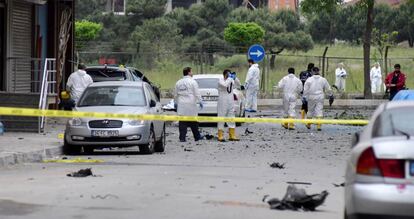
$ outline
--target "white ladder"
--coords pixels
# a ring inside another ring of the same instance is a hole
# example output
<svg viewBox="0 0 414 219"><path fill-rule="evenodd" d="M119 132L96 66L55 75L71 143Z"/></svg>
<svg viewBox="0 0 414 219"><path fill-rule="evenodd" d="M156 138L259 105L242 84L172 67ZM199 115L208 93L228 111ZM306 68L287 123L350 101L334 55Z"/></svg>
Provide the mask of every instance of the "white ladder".
<svg viewBox="0 0 414 219"><path fill-rule="evenodd" d="M41 80L41 86L39 104L39 108L40 110L44 110L49 107L48 106L48 95L51 94L56 94L56 63L56 59L54 58L46 58L44 64L43 72ZM43 133L44 131L46 119L44 116L41 116L39 120L39 124L38 129L39 133Z"/></svg>

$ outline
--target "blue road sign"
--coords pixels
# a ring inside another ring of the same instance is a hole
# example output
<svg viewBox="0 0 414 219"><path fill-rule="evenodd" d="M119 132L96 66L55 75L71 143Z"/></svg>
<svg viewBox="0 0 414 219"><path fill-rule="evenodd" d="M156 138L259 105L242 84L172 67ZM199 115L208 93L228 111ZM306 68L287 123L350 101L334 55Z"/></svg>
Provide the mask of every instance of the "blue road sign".
<svg viewBox="0 0 414 219"><path fill-rule="evenodd" d="M256 44L251 46L250 47L248 51L248 56L249 58L254 60L255 62L259 62L263 60L265 56L265 51L263 47L264 46L258 45L260 44Z"/></svg>

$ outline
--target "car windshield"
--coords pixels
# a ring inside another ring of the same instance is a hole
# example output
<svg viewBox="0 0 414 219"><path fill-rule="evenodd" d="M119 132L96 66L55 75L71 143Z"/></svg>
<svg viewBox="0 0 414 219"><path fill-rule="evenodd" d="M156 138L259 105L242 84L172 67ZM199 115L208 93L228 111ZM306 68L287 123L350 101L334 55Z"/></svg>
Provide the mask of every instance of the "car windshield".
<svg viewBox="0 0 414 219"><path fill-rule="evenodd" d="M119 81L126 80L126 72L118 70L110 69L88 69L87 72L92 78L94 82L107 81Z"/></svg>
<svg viewBox="0 0 414 219"><path fill-rule="evenodd" d="M382 137L400 135L414 135L414 115L412 107L404 107L402 108L391 109L382 113L377 119L374 125L374 129L373 134L374 137Z"/></svg>
<svg viewBox="0 0 414 219"><path fill-rule="evenodd" d="M210 88L218 89L218 85L219 79L217 78L205 78L201 79L195 79L198 84L200 89L212 89Z"/></svg>
<svg viewBox="0 0 414 219"><path fill-rule="evenodd" d="M86 89L84 94L83 94L78 106L80 107L91 106L145 106L146 104L144 92L142 88L134 87L112 86L107 86L103 87L90 87Z"/></svg>

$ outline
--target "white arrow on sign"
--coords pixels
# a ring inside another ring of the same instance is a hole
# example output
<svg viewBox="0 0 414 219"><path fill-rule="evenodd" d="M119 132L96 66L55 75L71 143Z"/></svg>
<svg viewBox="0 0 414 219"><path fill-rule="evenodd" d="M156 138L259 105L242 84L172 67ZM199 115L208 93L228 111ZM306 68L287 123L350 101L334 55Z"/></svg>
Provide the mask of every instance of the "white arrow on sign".
<svg viewBox="0 0 414 219"><path fill-rule="evenodd" d="M257 52L250 52L250 55L253 55L259 57L263 55L263 53L259 50L255 51Z"/></svg>

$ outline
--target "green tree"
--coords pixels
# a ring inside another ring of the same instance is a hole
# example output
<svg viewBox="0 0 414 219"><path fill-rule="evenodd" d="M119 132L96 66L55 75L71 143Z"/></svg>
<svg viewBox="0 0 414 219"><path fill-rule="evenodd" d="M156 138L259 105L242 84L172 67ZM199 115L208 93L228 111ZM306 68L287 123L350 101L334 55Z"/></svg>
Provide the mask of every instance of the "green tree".
<svg viewBox="0 0 414 219"><path fill-rule="evenodd" d="M410 47L413 48L414 46L414 15L413 17L414 11L414 1L409 1L397 8L396 10L395 17L394 17L396 25L396 29L400 32L397 38L399 43L400 42L405 41L407 40Z"/></svg>
<svg viewBox="0 0 414 219"><path fill-rule="evenodd" d="M167 15L167 16L176 21L179 28L180 28L182 36L193 36L197 34L198 30L208 25L208 21L207 21L198 15L200 15L201 5L196 4L198 5L194 5L188 9L180 8L178 8L173 11Z"/></svg>
<svg viewBox="0 0 414 219"><path fill-rule="evenodd" d="M166 9L165 5L167 4L167 0L128 0L126 6L126 12L128 16L139 21L141 21L145 19L148 19L160 17L164 15Z"/></svg>
<svg viewBox="0 0 414 219"><path fill-rule="evenodd" d="M81 20L83 21L76 21L75 24L75 39L78 43L76 45L77 49L81 48L88 42L97 38L99 34L102 29L102 24L92 22L85 20Z"/></svg>
<svg viewBox="0 0 414 219"><path fill-rule="evenodd" d="M276 55L285 50L300 50L307 51L313 47L313 42L311 36L304 32L304 25L301 24L299 16L295 13L291 11L272 12L265 8L250 10L243 8L239 8L232 11L229 17L229 22L254 22L265 29L264 44L265 48L267 48L271 54L270 67L274 69L275 63Z"/></svg>
<svg viewBox="0 0 414 219"><path fill-rule="evenodd" d="M336 19L337 24L335 25L337 31L335 35L335 38L360 45L361 43L361 39L363 35L365 27L365 11L360 7L352 5L352 6L341 7L338 11L338 16Z"/></svg>
<svg viewBox="0 0 414 219"><path fill-rule="evenodd" d="M300 4L302 11L310 18L320 13L325 13L323 14L329 18L323 21L329 22L328 41L331 43L335 42L334 41L335 29L336 29L335 25L339 6L343 1L344 0L305 0L300 3Z"/></svg>
<svg viewBox="0 0 414 219"><path fill-rule="evenodd" d="M76 10L75 17L76 20L85 20L83 19L89 20L93 20L93 17L100 13L103 13L105 10L106 1L96 0L76 0L75 2L75 6Z"/></svg>
<svg viewBox="0 0 414 219"><path fill-rule="evenodd" d="M228 27L224 30L224 39L228 42L239 48L242 48L244 52L249 46L254 44L263 42L265 33L264 29L260 26L255 23L251 22L249 23L229 23Z"/></svg>
<svg viewBox="0 0 414 219"><path fill-rule="evenodd" d="M370 57L371 43L372 31L374 23L374 10L375 0L361 0L357 3L357 7L359 7L365 11L366 21L363 39L363 44L364 66L364 98L372 98L370 79ZM342 0L304 0L301 4L302 10L306 13L310 14L314 14L319 11L333 12L342 2Z"/></svg>
<svg viewBox="0 0 414 219"><path fill-rule="evenodd" d="M379 29L374 28L373 30L372 37L372 45L376 47L383 61L382 66L384 66L385 73L386 72L388 72L388 65L387 60L388 48L395 45L397 40L398 32L394 31L390 33L381 33Z"/></svg>
<svg viewBox="0 0 414 219"><path fill-rule="evenodd" d="M157 58L159 59L161 54L175 51L181 43L182 37L179 33L180 31L175 22L167 18L164 17L160 18L149 19L145 20L142 25L136 27L130 37L129 44L132 48L136 48L136 52L140 54L140 58L148 59L144 63L148 64L148 67L153 67L154 60L153 57Z"/></svg>

